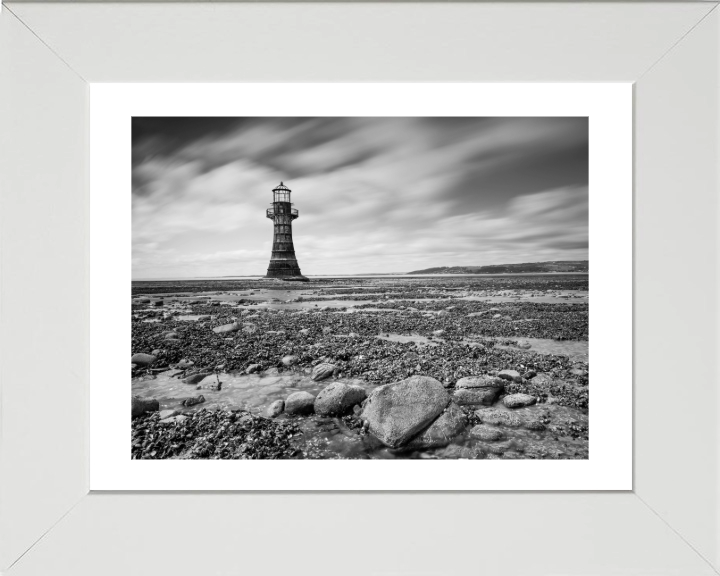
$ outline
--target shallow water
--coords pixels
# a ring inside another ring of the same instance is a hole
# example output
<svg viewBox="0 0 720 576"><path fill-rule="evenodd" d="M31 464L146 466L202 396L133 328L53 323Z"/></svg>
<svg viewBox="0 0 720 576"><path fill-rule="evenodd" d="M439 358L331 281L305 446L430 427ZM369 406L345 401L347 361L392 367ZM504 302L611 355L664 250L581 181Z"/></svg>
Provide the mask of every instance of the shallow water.
<svg viewBox="0 0 720 576"><path fill-rule="evenodd" d="M589 341L573 341L567 340L561 341L549 339L531 338L520 338L518 342L526 342L531 344L531 347L525 351L530 352L534 352L540 354L564 355L575 361L589 362ZM498 348L509 349L520 349L516 346L511 346L497 345Z"/></svg>
<svg viewBox="0 0 720 576"><path fill-rule="evenodd" d="M302 432L296 444L311 458L369 458L376 459L399 458L516 458L533 457L556 458L587 458L587 442L573 439L569 436L558 436L557 430L533 431L515 426L506 426L501 422L494 425L504 436L499 442L483 442L469 436L470 426L447 447L412 450L392 450L383 446L369 434L362 435L348 428L340 419L315 416L300 417L281 415L280 419L292 418L299 424ZM133 395L158 398L161 410L173 409L186 413L215 408L244 409L262 416L271 402L280 399L284 400L290 393L302 390L315 395L331 381L314 382L304 372L290 372L253 375L228 374L210 375L201 382L202 390L172 377L177 371L172 370L158 374L156 378L145 380L138 378L132 381ZM545 418L563 424L569 422L587 422L587 417L577 410L551 405L541 405L512 411L513 415L534 420ZM183 399L204 395L205 402L188 408L182 406ZM375 387L360 380L343 380L361 386L369 392ZM502 413L511 413L500 402L491 408ZM220 391L205 388L219 380L222 384Z"/></svg>
<svg viewBox="0 0 720 576"><path fill-rule="evenodd" d="M424 336L415 334L411 335L396 334L392 333L388 334L379 334L377 338L394 342L407 343L412 342L420 346L429 345L436 347L437 343Z"/></svg>
<svg viewBox="0 0 720 576"><path fill-rule="evenodd" d="M529 291L519 290L509 291L501 291L490 294L475 294L461 297L462 300L481 301L490 303L509 302L524 302L554 304L586 304L589 300L589 295L588 291L558 290L544 293L530 290Z"/></svg>
<svg viewBox="0 0 720 576"><path fill-rule="evenodd" d="M377 300L336 300L333 294L319 294L306 289L282 290L257 289L251 291L245 290L221 293L217 292L189 293L177 292L145 296L137 295L136 299L150 298L151 303L159 300L171 303L183 304L202 301L209 302L235 303L239 300L252 301L254 304L245 304L240 307L271 309L307 309L326 306L332 308L339 308L391 302L401 300L421 303L425 302L459 300L481 301L490 303L511 302L525 302L559 304L588 303L588 291L558 291L540 294L535 291L503 291L486 294L474 294L463 296L457 294L424 298L406 298L400 293L387 294L381 293L368 293L344 294L343 297L356 295L360 296L377 295ZM302 298L303 302L291 302L298 297Z"/></svg>

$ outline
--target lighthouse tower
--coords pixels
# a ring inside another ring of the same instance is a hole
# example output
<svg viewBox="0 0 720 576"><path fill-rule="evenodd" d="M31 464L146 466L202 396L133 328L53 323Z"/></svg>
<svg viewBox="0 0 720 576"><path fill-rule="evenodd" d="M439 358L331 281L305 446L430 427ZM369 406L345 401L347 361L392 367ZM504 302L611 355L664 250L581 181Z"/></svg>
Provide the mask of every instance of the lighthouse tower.
<svg viewBox="0 0 720 576"><path fill-rule="evenodd" d="M295 254L292 233L292 221L298 218L298 210L293 208L290 200L291 190L282 183L272 190L274 197L271 207L267 209L266 216L274 222L274 232L272 252L266 277L286 280L309 281L306 277L302 276Z"/></svg>

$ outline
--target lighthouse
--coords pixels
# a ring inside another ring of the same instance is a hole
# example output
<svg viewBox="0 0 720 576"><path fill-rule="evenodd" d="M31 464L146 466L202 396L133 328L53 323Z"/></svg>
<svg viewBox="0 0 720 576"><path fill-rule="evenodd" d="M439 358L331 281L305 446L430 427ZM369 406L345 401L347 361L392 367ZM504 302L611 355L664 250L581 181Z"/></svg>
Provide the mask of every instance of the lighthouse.
<svg viewBox="0 0 720 576"><path fill-rule="evenodd" d="M273 243L271 257L266 277L292 281L309 281L306 277L302 276L295 253L292 235L292 221L298 218L298 210L293 208L290 200L291 190L282 183L273 190L273 201L270 208L266 209L266 217L273 221L274 227Z"/></svg>

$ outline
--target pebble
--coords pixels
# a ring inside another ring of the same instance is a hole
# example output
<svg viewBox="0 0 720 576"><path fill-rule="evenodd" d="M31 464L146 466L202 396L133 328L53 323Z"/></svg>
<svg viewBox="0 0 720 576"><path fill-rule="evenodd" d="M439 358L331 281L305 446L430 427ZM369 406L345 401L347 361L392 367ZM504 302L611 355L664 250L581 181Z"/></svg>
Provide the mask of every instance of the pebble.
<svg viewBox="0 0 720 576"><path fill-rule="evenodd" d="M522 379L521 375L515 370L511 370L505 369L507 370L502 370L498 373L498 377L506 380L510 380L517 383L521 383Z"/></svg>
<svg viewBox="0 0 720 576"><path fill-rule="evenodd" d="M296 356L288 355L289 356L284 356L281 360L282 364L287 367L290 367L297 363L297 359L298 360Z"/></svg>
<svg viewBox="0 0 720 576"><path fill-rule="evenodd" d="M205 402L205 400L204 396L200 395L199 396L187 398L183 400L182 405L186 407L188 407L196 405Z"/></svg>
<svg viewBox="0 0 720 576"><path fill-rule="evenodd" d="M474 427L470 430L470 436L477 439L484 441L497 441L503 438L503 434L501 430L498 429L491 426L481 424Z"/></svg>
<svg viewBox="0 0 720 576"><path fill-rule="evenodd" d="M282 400L276 400L269 405L266 411L266 416L269 418L273 418L281 414L284 410L285 406L285 402Z"/></svg>
<svg viewBox="0 0 720 576"><path fill-rule="evenodd" d="M300 391L290 394L285 401L285 413L292 414L306 415L312 413L314 409L314 405L315 397L309 393L304 391Z"/></svg>
<svg viewBox="0 0 720 576"><path fill-rule="evenodd" d="M190 385L198 384L204 380L208 376L212 374L209 372L203 372L199 373L193 374L183 379L182 382L186 384L192 384Z"/></svg>
<svg viewBox="0 0 720 576"><path fill-rule="evenodd" d="M131 358L131 363L136 365L138 367L147 367L151 365L156 361L157 357L151 354L141 353L136 353Z"/></svg>
<svg viewBox="0 0 720 576"><path fill-rule="evenodd" d="M314 381L320 381L332 376L335 370L335 365L328 363L323 362L317 365L313 370L310 378Z"/></svg>
<svg viewBox="0 0 720 576"><path fill-rule="evenodd" d="M360 386L349 384L342 382L334 382L321 390L314 401L314 410L316 414L328 416L335 415L342 415L352 410L353 407L363 402L367 396L365 389Z"/></svg>
<svg viewBox="0 0 720 576"><path fill-rule="evenodd" d="M519 393L517 394L511 394L504 397L502 401L505 406L512 409L530 406L535 404L537 400L536 397L526 394Z"/></svg>
<svg viewBox="0 0 720 576"><path fill-rule="evenodd" d="M234 322L229 324L223 325L213 328L213 332L220 334L225 333L229 333L239 331L242 327L238 323Z"/></svg>

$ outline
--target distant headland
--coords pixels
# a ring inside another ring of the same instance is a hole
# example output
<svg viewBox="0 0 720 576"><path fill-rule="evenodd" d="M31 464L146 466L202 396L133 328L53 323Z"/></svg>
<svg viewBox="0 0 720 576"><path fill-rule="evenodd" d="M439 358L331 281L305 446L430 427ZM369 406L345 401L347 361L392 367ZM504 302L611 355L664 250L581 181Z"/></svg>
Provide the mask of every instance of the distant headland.
<svg viewBox="0 0 720 576"><path fill-rule="evenodd" d="M429 268L406 273L408 274L494 274L517 273L551 273L566 272L589 273L589 260L581 260L579 261L554 261L529 263L477 266L454 266L450 267L446 266Z"/></svg>

